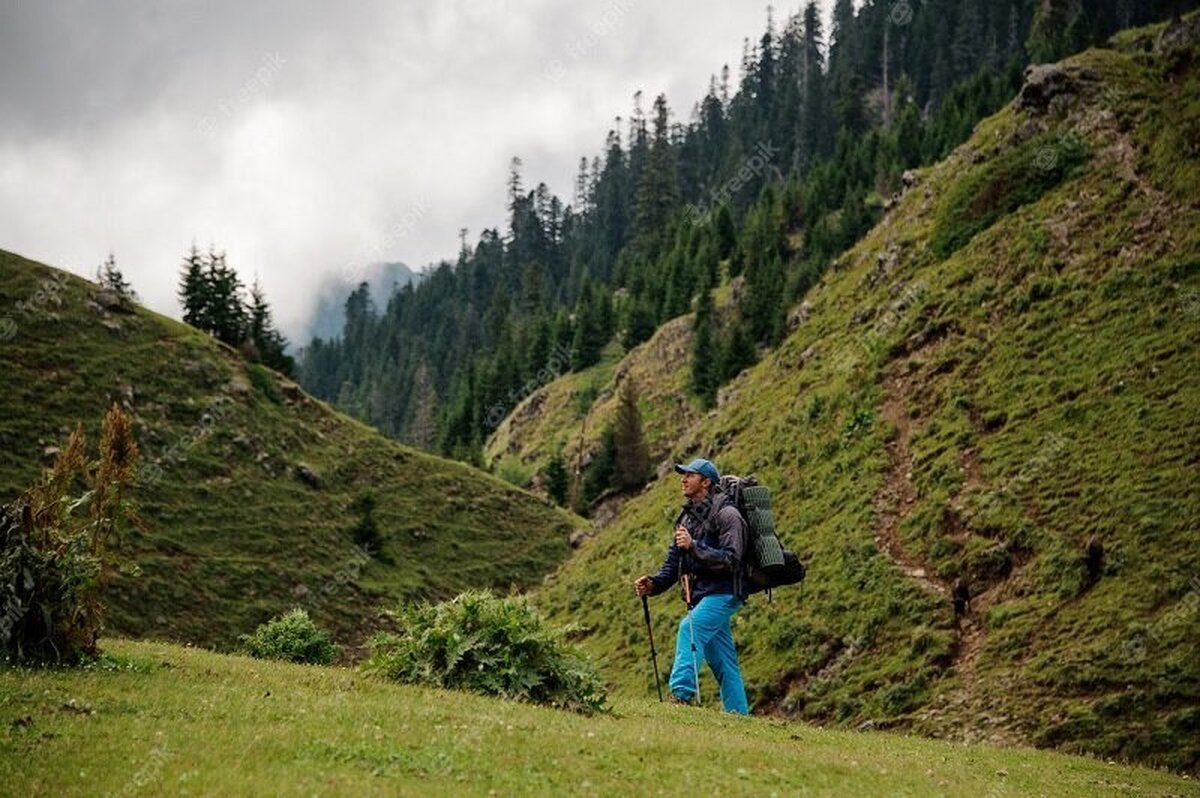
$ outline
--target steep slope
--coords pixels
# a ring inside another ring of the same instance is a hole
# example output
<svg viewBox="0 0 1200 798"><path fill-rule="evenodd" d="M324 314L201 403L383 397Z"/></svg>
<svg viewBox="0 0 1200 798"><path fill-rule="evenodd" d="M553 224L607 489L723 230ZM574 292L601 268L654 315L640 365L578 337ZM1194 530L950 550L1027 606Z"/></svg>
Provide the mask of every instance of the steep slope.
<svg viewBox="0 0 1200 798"><path fill-rule="evenodd" d="M703 415L699 401L689 393L694 314L686 314L662 324L649 339L623 355L617 343L609 345L600 364L576 373L569 373L535 389L506 416L489 437L484 448L485 463L499 470L509 466L533 472L542 469L556 451L561 451L572 470L577 462L586 466L597 451L603 429L617 418L618 389L623 379L632 379L637 387L647 444L653 461L666 457L679 437ZM719 326L736 308L735 292L727 285L713 293Z"/></svg>
<svg viewBox="0 0 1200 798"><path fill-rule="evenodd" d="M811 565L807 586L751 603L734 628L757 711L863 727L907 727L931 735L1055 746L1195 770L1200 764L1200 672L1193 647L1200 634L1200 556L1194 543L1200 522L1200 383L1197 336L1200 325L1200 67L1197 63L1198 16L1181 27L1126 33L1111 50L1097 50L1031 73L1019 101L980 125L969 142L941 164L924 171L875 230L839 261L807 298L804 322L777 350L735 383L721 412L700 421L674 447L675 456L711 455L726 472L754 472L775 489L779 527ZM679 488L669 477L635 499L537 594L540 604L560 621L573 621L615 685L641 693L651 688L644 629L629 580L658 566ZM946 592L961 576L976 595L968 615L957 621ZM655 602L657 630L670 630L682 609L671 597ZM1084 546L1093 538L1105 548L1099 574L1090 576Z"/></svg>
<svg viewBox="0 0 1200 798"><path fill-rule="evenodd" d="M447 597L466 587L518 588L537 582L568 554L567 537L577 521L533 496L474 469L411 450L328 408L273 372L246 364L236 353L195 330L145 310L123 311L87 282L9 253L0 252L0 496L8 501L35 479L67 432L80 420L94 437L104 409L115 400L132 413L144 463L138 497L149 531L130 535L129 546L143 574L114 583L110 622L116 631L225 646L273 614L299 604L347 640L355 640L374 623L373 610L380 600L409 596ZM376 497L375 517L383 538L382 558L368 558L353 545L352 530L362 516L351 505L366 493Z"/></svg>
<svg viewBox="0 0 1200 798"><path fill-rule="evenodd" d="M1194 783L1176 775L1044 752L963 746L890 734L858 734L722 715L641 700L622 701L613 715L593 717L467 694L391 684L341 668L322 668L262 661L152 642L112 641L105 643L106 659L91 669L0 670L0 780L7 794L32 796L155 794L250 795L617 795L670 785L706 791L718 784L720 795L988 796L1195 795Z"/></svg>

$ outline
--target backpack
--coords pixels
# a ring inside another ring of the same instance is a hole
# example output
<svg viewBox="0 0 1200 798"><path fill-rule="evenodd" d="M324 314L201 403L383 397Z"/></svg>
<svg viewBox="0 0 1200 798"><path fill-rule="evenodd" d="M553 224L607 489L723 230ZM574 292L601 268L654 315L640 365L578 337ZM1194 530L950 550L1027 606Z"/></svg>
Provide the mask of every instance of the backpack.
<svg viewBox="0 0 1200 798"><path fill-rule="evenodd" d="M727 475L720 478L718 490L725 495L724 503L735 507L746 522L748 535L741 576L743 593L750 594L766 591L770 601L770 592L773 588L800 583L804 580L807 570L796 554L783 548L775 531L769 488L759 485L754 475L743 477Z"/></svg>

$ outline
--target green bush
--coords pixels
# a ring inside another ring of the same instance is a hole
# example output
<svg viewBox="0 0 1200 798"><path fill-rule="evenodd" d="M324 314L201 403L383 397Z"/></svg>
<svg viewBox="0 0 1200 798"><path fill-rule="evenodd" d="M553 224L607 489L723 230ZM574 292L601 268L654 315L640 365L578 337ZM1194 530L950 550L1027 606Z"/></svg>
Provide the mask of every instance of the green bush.
<svg viewBox="0 0 1200 798"><path fill-rule="evenodd" d="M253 634L241 636L245 651L251 656L262 659L275 659L298 663L329 665L338 656L340 649L331 639L328 634L313 623L304 609L296 608L281 617L276 617L258 627Z"/></svg>
<svg viewBox="0 0 1200 798"><path fill-rule="evenodd" d="M561 633L547 626L521 598L498 598L489 593L472 591L440 604L403 608L396 614L401 633L377 633L369 643L372 653L364 669L401 682L472 691L587 713L605 710L606 692L599 675L577 648L565 642Z"/></svg>

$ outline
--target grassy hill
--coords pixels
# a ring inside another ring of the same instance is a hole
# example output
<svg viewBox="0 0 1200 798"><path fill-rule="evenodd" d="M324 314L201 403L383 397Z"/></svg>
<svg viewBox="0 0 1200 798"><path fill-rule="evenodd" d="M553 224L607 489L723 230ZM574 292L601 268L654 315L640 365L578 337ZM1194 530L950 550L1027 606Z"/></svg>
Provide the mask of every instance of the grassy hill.
<svg viewBox="0 0 1200 798"><path fill-rule="evenodd" d="M403 447L304 394L295 384L264 368L246 363L236 353L194 329L143 309L123 310L107 300L92 283L0 250L0 499L10 500L34 480L69 430L82 420L94 440L104 410L114 400L131 412L143 457L145 485L136 495L150 529L129 537L130 552L143 574L117 580L111 592L110 624L116 631L226 647L259 623L293 605L302 606L344 640L354 641L374 623L374 609L384 598L450 596L467 587L520 588L538 582L568 554L567 536L579 521L527 493L476 470ZM383 558L371 560L354 547L351 530L361 517L350 506L367 492L377 497L376 519L383 537Z"/></svg>
<svg viewBox="0 0 1200 798"><path fill-rule="evenodd" d="M1033 72L1020 100L978 126L972 138L945 161L922 172L885 219L812 289L803 321L778 349L735 382L720 410L691 426L671 447L676 457L710 456L727 472L754 472L775 490L778 527L811 565L807 586L751 603L734 625L756 711L852 727L912 729L933 736L1050 746L1194 770L1200 767L1200 553L1195 544L1200 525L1200 206L1200 69L1195 14L1183 31L1159 28L1122 34L1112 45ZM581 624L580 641L600 659L607 678L633 696L652 691L640 612L629 581L658 567L679 488L670 476L631 502L536 595L553 618ZM960 576L975 594L970 614L956 621L947 592ZM1099 579L1089 579L1083 548L1094 535L1106 553ZM655 602L656 621L664 631L680 617L682 603L667 596Z"/></svg>
<svg viewBox="0 0 1200 798"><path fill-rule="evenodd" d="M569 373L540 387L522 400L489 437L484 446L484 462L495 471L519 482L539 472L557 451L562 451L571 471L578 459L586 465L599 449L603 428L615 421L618 405L618 390L621 382L631 378L637 387L646 440L652 459L665 459L680 436L704 414L699 401L689 393L690 380L693 313L663 323L649 339L626 353L616 342L610 343L598 364L578 372ZM725 285L714 292L718 322L729 316L736 307L731 286Z"/></svg>
<svg viewBox="0 0 1200 798"><path fill-rule="evenodd" d="M157 643L111 640L104 659L92 668L67 671L0 670L0 779L9 793L29 796L95 794L340 794L366 795L615 794L633 789L717 791L724 795L989 796L1198 795L1194 782L1164 773L1040 751L963 746L885 733L861 734L659 704L642 699L620 701L612 715L593 718L473 695L393 685L344 669L280 664Z"/></svg>

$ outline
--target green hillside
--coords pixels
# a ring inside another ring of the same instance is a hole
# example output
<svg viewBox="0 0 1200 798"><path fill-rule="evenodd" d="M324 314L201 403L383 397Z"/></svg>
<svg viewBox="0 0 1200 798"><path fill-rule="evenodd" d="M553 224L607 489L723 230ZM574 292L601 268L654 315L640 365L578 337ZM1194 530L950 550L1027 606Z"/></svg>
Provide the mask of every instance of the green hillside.
<svg viewBox="0 0 1200 798"><path fill-rule="evenodd" d="M143 573L117 579L110 592L110 627L119 632L226 646L267 618L294 605L302 606L345 641L356 641L376 623L373 612L383 598L450 596L468 587L521 588L536 583L568 554L567 536L579 521L525 492L471 468L401 446L315 400L276 373L247 363L235 352L191 328L145 310L127 311L111 303L93 284L10 253L0 251L0 497L8 502L33 481L70 430L81 420L94 440L105 407L119 401L134 418L147 483L136 494L150 529L129 536L129 551ZM353 544L352 530L361 517L351 505L368 492L377 498L375 517L384 541L381 559L366 558Z"/></svg>
<svg viewBox="0 0 1200 798"><path fill-rule="evenodd" d="M273 663L156 643L107 641L107 656L95 667L66 671L0 670L0 781L9 793L28 796L100 794L445 795L608 795L651 786L667 792L691 789L728 795L985 796L1195 795L1195 784L1178 776L1045 752L956 745L891 734L856 734L634 700L621 701L615 714L593 718L495 699L389 684L348 670Z"/></svg>
<svg viewBox="0 0 1200 798"><path fill-rule="evenodd" d="M945 161L920 173L882 222L810 290L804 320L777 349L741 378L718 413L703 418L675 441L675 457L710 456L727 472L754 472L775 490L778 526L811 565L805 590L778 591L772 605L756 598L734 625L756 711L850 727L910 729L932 736L1033 744L1196 770L1200 765L1200 579L1200 461L1200 210L1194 188L1200 184L1200 68L1195 17L1163 40L1160 28L1123 34L1112 49L1094 50L1033 74L1020 100L986 121ZM629 503L536 597L555 619L581 624L580 638L617 686L639 697L652 690L640 610L629 582L659 565L678 498L677 481L669 476ZM970 615L956 623L947 590L961 575L975 595ZM1093 535L1105 546L1103 574L1089 581L1083 547ZM668 630L681 614L681 602L664 596L653 605L659 629Z"/></svg>

